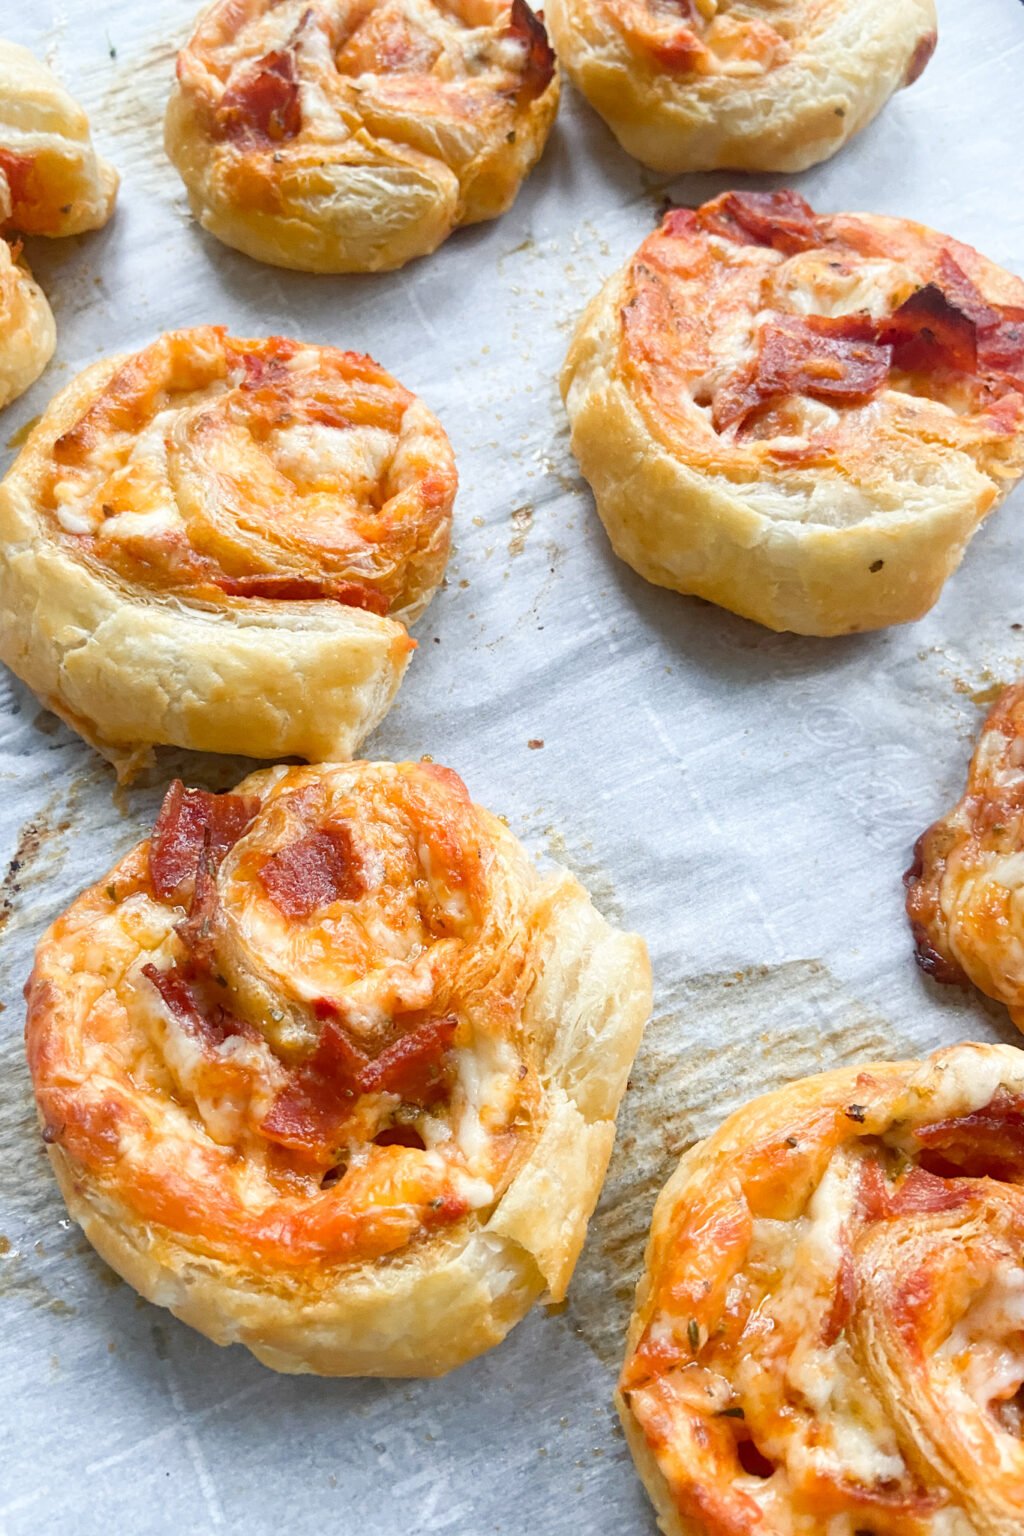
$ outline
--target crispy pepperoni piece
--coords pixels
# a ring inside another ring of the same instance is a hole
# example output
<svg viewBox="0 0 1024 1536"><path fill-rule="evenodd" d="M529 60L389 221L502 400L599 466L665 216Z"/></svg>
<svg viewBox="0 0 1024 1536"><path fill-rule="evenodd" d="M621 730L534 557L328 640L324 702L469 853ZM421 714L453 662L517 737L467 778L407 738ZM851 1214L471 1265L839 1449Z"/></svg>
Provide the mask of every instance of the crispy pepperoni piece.
<svg viewBox="0 0 1024 1536"><path fill-rule="evenodd" d="M708 234L717 234L740 244L768 246L787 255L819 247L824 242L819 221L810 204L797 193L784 189L773 192L731 192L696 210L695 216L698 227Z"/></svg>
<svg viewBox="0 0 1024 1536"><path fill-rule="evenodd" d="M717 431L739 424L764 402L791 394L803 394L826 401L849 403L868 400L887 380L892 351L873 340L871 323L858 317L786 316L765 324L758 334L758 353L753 363L717 391L713 402L713 420Z"/></svg>
<svg viewBox="0 0 1024 1536"><path fill-rule="evenodd" d="M302 129L300 94L294 48L298 35L311 17L311 11L306 11L285 48L272 51L238 70L223 95L217 109L216 119L220 137L228 139L263 139L269 144L294 139Z"/></svg>
<svg viewBox="0 0 1024 1536"><path fill-rule="evenodd" d="M385 1092L398 1094L404 1102L420 1104L435 1102L448 1088L446 1055L452 1043L456 1026L454 1017L427 1021L394 1042L373 1061L349 1040L339 1023L329 1019L322 1028L316 1049L308 1059L294 1070L288 1084L280 1091L260 1128L268 1138L322 1157L333 1149L360 1093Z"/></svg>
<svg viewBox="0 0 1024 1536"><path fill-rule="evenodd" d="M909 372L931 372L943 367L973 374L978 366L977 329L970 317L954 304L936 283L929 283L912 294L881 327L881 334L893 348L893 362L896 367Z"/></svg>
<svg viewBox="0 0 1024 1536"><path fill-rule="evenodd" d="M971 320L976 328L976 346L978 366L982 370L1008 374L1018 383L1024 385L1024 308L1009 306L995 306L986 301L975 285L948 251L942 250L938 265L938 281L948 302Z"/></svg>
<svg viewBox="0 0 1024 1536"><path fill-rule="evenodd" d="M188 949L193 965L203 970L212 971L215 965L215 951L213 935L213 924L217 904L216 861L205 847L200 856L196 867L194 891L187 918L175 925L175 931Z"/></svg>
<svg viewBox="0 0 1024 1536"><path fill-rule="evenodd" d="M257 1041L261 1037L253 1026L235 1016L222 1006L205 1007L195 984L195 978L188 968L177 966L162 971L152 964L142 966L142 974L153 984L167 1008L185 1032L207 1049L213 1049L229 1037L241 1035Z"/></svg>
<svg viewBox="0 0 1024 1536"><path fill-rule="evenodd" d="M863 1164L858 1195L858 1204L861 1216L868 1223L906 1216L952 1211L968 1203L972 1197L970 1189L961 1183L951 1183L919 1166L912 1168L902 1180L894 1184L888 1183L878 1162L869 1160Z"/></svg>
<svg viewBox="0 0 1024 1536"><path fill-rule="evenodd" d="M284 916L294 919L304 918L338 900L354 901L366 890L361 865L355 849L350 828L343 823L314 831L270 855L259 870L258 879L273 903Z"/></svg>
<svg viewBox="0 0 1024 1536"><path fill-rule="evenodd" d="M526 49L526 60L519 94L521 99L532 100L541 96L552 80L555 70L555 53L550 44L544 23L524 0L512 0L509 25L506 34L509 39L522 43Z"/></svg>
<svg viewBox="0 0 1024 1536"><path fill-rule="evenodd" d="M364 1091L380 1091L398 1094L405 1102L428 1106L446 1094L449 1084L446 1056L452 1045L456 1029L456 1018L449 1016L427 1021L394 1042L364 1070L360 1080Z"/></svg>
<svg viewBox="0 0 1024 1536"><path fill-rule="evenodd" d="M186 886L194 880L204 849L216 868L227 852L247 830L259 808L259 801L253 797L230 794L217 795L198 789L186 789L180 780L174 780L167 791L151 836L148 853L150 879L157 896L163 900L181 900Z"/></svg>
<svg viewBox="0 0 1024 1536"><path fill-rule="evenodd" d="M390 604L386 595L356 582L326 578L322 580L273 574L216 578L216 586L227 595L286 601L329 599L346 606L359 608L382 616L387 614Z"/></svg>
<svg viewBox="0 0 1024 1536"><path fill-rule="evenodd" d="M936 1122L915 1130L915 1138L926 1148L940 1154L943 1163L966 1177L994 1177L1007 1182L1024 1182L1024 1097L1000 1090L987 1106L971 1114Z"/></svg>
<svg viewBox="0 0 1024 1536"><path fill-rule="evenodd" d="M309 1059L294 1070L288 1083L277 1095L261 1127L265 1136L286 1145L314 1152L322 1152L332 1147L360 1092L359 1075L367 1063L364 1054L351 1044L341 1027L333 1020L323 1026L316 1048Z"/></svg>

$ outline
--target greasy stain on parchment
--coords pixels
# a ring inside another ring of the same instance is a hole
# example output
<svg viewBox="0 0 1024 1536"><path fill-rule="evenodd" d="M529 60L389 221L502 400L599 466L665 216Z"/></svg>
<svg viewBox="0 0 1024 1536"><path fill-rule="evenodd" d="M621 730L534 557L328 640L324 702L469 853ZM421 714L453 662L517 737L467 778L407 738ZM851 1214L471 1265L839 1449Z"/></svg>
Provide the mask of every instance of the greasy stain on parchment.
<svg viewBox="0 0 1024 1536"><path fill-rule="evenodd" d="M728 1114L748 1100L803 1076L842 1065L916 1055L912 1046L881 1017L855 1002L819 960L797 960L781 964L684 978L658 996L659 1012L648 1026L619 1115L618 1134L603 1193L569 1291L568 1322L609 1370L618 1370L655 1199L685 1149L714 1130Z"/></svg>
<svg viewBox="0 0 1024 1536"><path fill-rule="evenodd" d="M127 162L134 180L165 197L177 195L182 189L163 152L163 125L167 102L175 77L175 63L179 46L185 39L162 36L138 52L127 50L119 58L114 78L103 99L101 113L105 134L118 137L121 149L120 164Z"/></svg>

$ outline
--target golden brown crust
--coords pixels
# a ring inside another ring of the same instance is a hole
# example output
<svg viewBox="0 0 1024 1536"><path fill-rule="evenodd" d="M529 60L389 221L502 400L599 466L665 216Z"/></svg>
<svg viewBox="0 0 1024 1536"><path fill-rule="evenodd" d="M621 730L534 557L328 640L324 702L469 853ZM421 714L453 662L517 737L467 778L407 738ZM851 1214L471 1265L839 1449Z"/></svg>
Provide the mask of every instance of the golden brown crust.
<svg viewBox="0 0 1024 1536"><path fill-rule="evenodd" d="M548 0L546 15L562 66L629 153L656 170L673 174L704 170L799 171L830 156L875 117L894 91L918 78L936 45L935 0L792 0L753 0L739 8L708 0Z"/></svg>
<svg viewBox="0 0 1024 1536"><path fill-rule="evenodd" d="M103 226L114 208L119 175L93 148L87 116L46 66L23 47L0 38L0 227L31 235L62 236L78 234Z"/></svg>
<svg viewBox="0 0 1024 1536"><path fill-rule="evenodd" d="M859 214L819 216L795 193L729 193L695 211L675 209L585 311L567 356L562 381L575 452L617 553L649 581L709 599L775 629L827 636L912 620L931 607L979 523L1024 470L1024 284L960 243L911 222Z"/></svg>
<svg viewBox="0 0 1024 1536"><path fill-rule="evenodd" d="M471 802L459 778L431 764L355 764L255 773L230 797L171 788L150 843L140 845L71 908L42 939L28 988L27 1048L45 1139L69 1209L100 1253L142 1293L220 1343L240 1341L275 1369L341 1375L438 1375L498 1342L541 1294L563 1297L608 1163L617 1108L650 1005L650 971L642 941L610 929L567 873L541 878L504 825Z"/></svg>
<svg viewBox="0 0 1024 1536"><path fill-rule="evenodd" d="M960 1045L919 1062L884 1063L807 1078L746 1105L685 1156L657 1201L620 1384L618 1408L665 1536L812 1536L874 1530L889 1536L1008 1536L1019 1530L1024 1498L1016 1391L1024 1377L1020 1332L1020 1244L1024 1231L1024 1066L1019 1052L1003 1046Z"/></svg>
<svg viewBox="0 0 1024 1536"><path fill-rule="evenodd" d="M444 574L457 476L448 437L426 407L367 357L280 339L238 340L215 327L166 334L140 353L95 364L56 397L0 487L2 658L51 707L125 770L158 743L266 757L296 755L320 760L349 756L391 705L412 647L403 623L420 615Z"/></svg>
<svg viewBox="0 0 1024 1536"><path fill-rule="evenodd" d="M543 150L558 104L558 77L542 23L521 0L283 0L215 0L201 15L182 54L166 118L166 150L186 184L194 213L203 227L231 246L274 265L320 272L386 271L432 251L458 226L496 217L511 205L521 183Z"/></svg>
<svg viewBox="0 0 1024 1536"><path fill-rule="evenodd" d="M46 298L17 252L0 238L0 408L10 403L31 386L43 371L52 356L56 338L54 319Z"/></svg>
<svg viewBox="0 0 1024 1536"><path fill-rule="evenodd" d="M1024 928L1021 917L1021 892L1024 880L1024 685L1017 683L1004 690L987 716L971 760L965 792L957 804L921 836L916 846L914 863L905 876L908 912L920 967L939 982L963 986L972 983L988 996L1006 1005L1017 1028L1024 1029Z"/></svg>

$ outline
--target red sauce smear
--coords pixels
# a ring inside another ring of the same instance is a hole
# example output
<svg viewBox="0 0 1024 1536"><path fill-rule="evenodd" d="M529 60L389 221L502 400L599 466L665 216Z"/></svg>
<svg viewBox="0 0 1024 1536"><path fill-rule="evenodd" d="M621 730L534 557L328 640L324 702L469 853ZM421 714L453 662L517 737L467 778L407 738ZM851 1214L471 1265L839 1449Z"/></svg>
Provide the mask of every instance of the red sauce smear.
<svg viewBox="0 0 1024 1536"><path fill-rule="evenodd" d="M555 70L555 54L550 44L543 21L524 0L512 0L509 24L504 36L525 45L526 57L522 72L521 95L529 101L543 94L553 78Z"/></svg>
<svg viewBox="0 0 1024 1536"><path fill-rule="evenodd" d="M0 148L0 169L8 185L12 207L12 221L16 222L17 206L31 201L31 181L34 168L34 161L32 157L9 150Z"/></svg>
<svg viewBox="0 0 1024 1536"><path fill-rule="evenodd" d="M357 900L366 889L360 861L356 852L350 828L343 823L314 831L270 855L258 872L258 879L273 903L285 916L293 919L304 918L338 900Z"/></svg>
<svg viewBox="0 0 1024 1536"><path fill-rule="evenodd" d="M279 1092L261 1127L267 1138L318 1155L332 1151L357 1099L362 1093L383 1092L398 1094L406 1104L428 1105L445 1096L449 1085L449 1066L446 1058L453 1042L456 1026L454 1017L427 1020L391 1044L373 1060L352 1043L335 1020L325 1023L312 1056L293 1071L290 1082Z"/></svg>
<svg viewBox="0 0 1024 1536"><path fill-rule="evenodd" d="M199 789L186 789L180 780L174 780L168 790L156 821L149 845L148 855L150 879L156 894L162 900L182 900L183 887L194 880L204 851L216 869L224 856L246 831L259 810L260 802L254 797L231 794L218 795Z"/></svg>
<svg viewBox="0 0 1024 1536"><path fill-rule="evenodd" d="M322 579L309 579L284 575L233 576L216 577L216 584L226 595L288 601L328 599L346 606L359 608L383 616L387 614L390 604L386 596L362 584L346 580Z"/></svg>

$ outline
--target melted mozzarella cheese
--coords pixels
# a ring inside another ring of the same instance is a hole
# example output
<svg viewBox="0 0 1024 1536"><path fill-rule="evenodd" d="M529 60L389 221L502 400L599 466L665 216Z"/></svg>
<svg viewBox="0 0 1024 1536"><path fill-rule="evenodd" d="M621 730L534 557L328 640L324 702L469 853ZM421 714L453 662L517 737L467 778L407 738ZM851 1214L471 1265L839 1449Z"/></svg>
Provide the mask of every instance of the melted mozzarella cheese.
<svg viewBox="0 0 1024 1536"><path fill-rule="evenodd" d="M510 1044L492 1038L480 1037L468 1048L454 1050L460 1104L455 1129L456 1141L469 1166L486 1157L489 1147L489 1134L486 1122L490 1115L503 1116L510 1104L518 1072L518 1059Z"/></svg>

